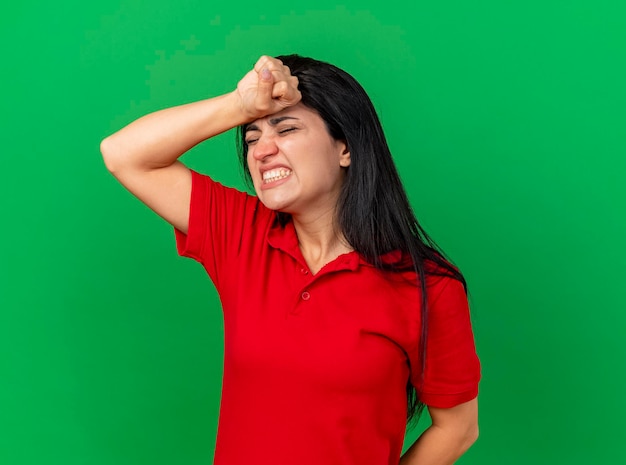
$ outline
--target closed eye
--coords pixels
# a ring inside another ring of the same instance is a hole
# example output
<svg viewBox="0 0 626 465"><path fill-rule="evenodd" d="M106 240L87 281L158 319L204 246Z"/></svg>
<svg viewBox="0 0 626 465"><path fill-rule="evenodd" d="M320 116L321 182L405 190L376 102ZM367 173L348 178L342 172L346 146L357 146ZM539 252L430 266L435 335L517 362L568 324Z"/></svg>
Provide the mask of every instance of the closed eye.
<svg viewBox="0 0 626 465"><path fill-rule="evenodd" d="M298 129L297 127L286 127L288 128L281 129L276 132L280 135L285 135L289 133ZM250 137L250 138L245 139L245 143L249 146L257 142L259 140L258 136L257 138Z"/></svg>

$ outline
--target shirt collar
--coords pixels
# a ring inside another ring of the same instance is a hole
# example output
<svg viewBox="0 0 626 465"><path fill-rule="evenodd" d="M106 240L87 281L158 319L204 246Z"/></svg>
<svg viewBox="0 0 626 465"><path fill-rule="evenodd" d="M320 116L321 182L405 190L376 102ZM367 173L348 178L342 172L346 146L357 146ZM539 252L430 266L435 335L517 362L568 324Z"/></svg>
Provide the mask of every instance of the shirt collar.
<svg viewBox="0 0 626 465"><path fill-rule="evenodd" d="M283 227L276 218L272 225L267 232L267 241L270 246L283 252L289 255L303 266L308 267L305 261L299 246L295 226L291 220L287 222ZM323 268L324 273L328 272L344 270L356 271L361 263L365 263L357 252L352 251L341 255Z"/></svg>
<svg viewBox="0 0 626 465"><path fill-rule="evenodd" d="M274 221L267 233L266 240L270 246L283 252L289 255L302 265L306 267L306 263L299 247L297 235L292 220L288 221L285 226L281 225L276 217ZM361 265L372 267L373 265L367 261L358 253L354 251L340 255L325 267L327 271L349 270L354 271ZM404 256L401 251L397 250L385 254L381 256L382 262L388 265L399 265L403 260Z"/></svg>

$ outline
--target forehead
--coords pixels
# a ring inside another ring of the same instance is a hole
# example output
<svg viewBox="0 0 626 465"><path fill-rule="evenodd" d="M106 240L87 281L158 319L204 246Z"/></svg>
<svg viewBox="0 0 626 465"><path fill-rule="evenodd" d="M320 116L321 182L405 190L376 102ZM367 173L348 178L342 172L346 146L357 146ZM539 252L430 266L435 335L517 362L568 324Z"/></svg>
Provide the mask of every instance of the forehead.
<svg viewBox="0 0 626 465"><path fill-rule="evenodd" d="M321 123L321 117L313 110L305 106L301 102L293 106L284 109L278 112L253 121L245 126L245 131L259 130L263 125L268 124L273 127L283 121L289 121L314 122L318 119Z"/></svg>

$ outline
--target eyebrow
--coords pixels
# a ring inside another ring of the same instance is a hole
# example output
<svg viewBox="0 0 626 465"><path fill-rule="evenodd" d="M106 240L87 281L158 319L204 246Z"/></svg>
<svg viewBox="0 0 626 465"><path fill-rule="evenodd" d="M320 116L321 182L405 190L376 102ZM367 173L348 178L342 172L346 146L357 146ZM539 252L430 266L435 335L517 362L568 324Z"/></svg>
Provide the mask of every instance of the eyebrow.
<svg viewBox="0 0 626 465"><path fill-rule="evenodd" d="M283 121L288 120L298 120L298 118L291 116L280 116L282 117L271 118L268 123L272 126L276 126L277 125ZM256 131L260 130L258 126L254 124L250 124L245 127L245 131L244 132L252 131Z"/></svg>

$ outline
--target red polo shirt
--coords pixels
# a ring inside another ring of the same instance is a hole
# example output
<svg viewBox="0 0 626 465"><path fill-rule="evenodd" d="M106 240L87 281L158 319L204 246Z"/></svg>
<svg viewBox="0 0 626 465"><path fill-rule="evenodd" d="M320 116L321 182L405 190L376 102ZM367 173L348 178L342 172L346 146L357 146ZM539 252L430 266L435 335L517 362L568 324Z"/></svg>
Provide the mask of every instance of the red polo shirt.
<svg viewBox="0 0 626 465"><path fill-rule="evenodd" d="M215 465L398 465L405 433L407 405L405 388L409 378L414 384L420 382L419 372L410 368L419 366L420 293L414 276L385 274L363 261L356 252L343 254L312 276L300 251L294 226L290 223L284 228L275 223L275 212L267 209L257 198L212 181L209 177L192 172L192 193L188 234L176 231L178 253L201 262L219 291L223 309L225 336L223 384L215 457ZM429 335L422 401L429 406L448 408L477 397L480 370L470 322L467 299L461 284L452 278L429 278Z"/></svg>

